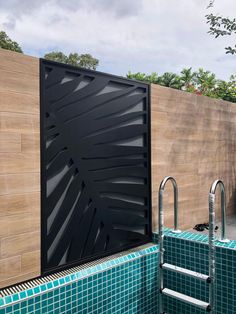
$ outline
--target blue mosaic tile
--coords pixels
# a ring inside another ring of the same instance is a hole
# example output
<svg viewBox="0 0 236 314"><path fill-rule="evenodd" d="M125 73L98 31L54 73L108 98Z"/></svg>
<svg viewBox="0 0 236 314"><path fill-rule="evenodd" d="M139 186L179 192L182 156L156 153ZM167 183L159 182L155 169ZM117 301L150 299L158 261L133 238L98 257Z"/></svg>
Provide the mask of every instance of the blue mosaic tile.
<svg viewBox="0 0 236 314"><path fill-rule="evenodd" d="M170 229L166 229L164 241L165 253L164 260L168 263L174 264L178 266L203 273L208 274L208 236L189 232L183 232L179 234L172 233ZM216 314L236 314L236 241L231 241L228 243L223 243L216 241ZM207 284L196 279L172 272L168 271L164 271L164 282L166 287L191 296L207 302L209 297ZM168 314L174 314L178 313L185 314L201 314L206 312L195 307L173 299L166 296L164 298L164 307ZM157 242L158 238L157 234L153 234L153 241Z"/></svg>
<svg viewBox="0 0 236 314"><path fill-rule="evenodd" d="M117 313L157 313L157 279L158 273L157 260L158 245L153 245L146 248L102 263L65 277L40 286L36 288L27 290L17 296L21 302L12 305L14 297L2 299L2 306L4 300L8 305L0 310L0 314L12 313L16 314L31 313L49 314L90 313L100 314Z"/></svg>
<svg viewBox="0 0 236 314"><path fill-rule="evenodd" d="M173 231L169 228L165 228L165 235L168 236L176 238L178 238L193 241L204 243L208 243L208 236L204 234L190 232L188 231L184 231L178 234L171 232ZM223 247L236 250L236 240L230 240L229 242L225 243L223 243L219 241L218 242L216 238L216 246L221 247ZM153 234L153 242L156 243L158 242L158 234L159 233L155 232Z"/></svg>
<svg viewBox="0 0 236 314"><path fill-rule="evenodd" d="M157 285L158 279L158 246L154 245L147 248L96 265L51 282L4 299L0 299L0 314L12 313L17 314L27 313L50 314L85 313L106 314L111 313L122 314L126 313L145 314L158 313L158 289ZM189 232L177 234L172 233L170 229L165 229L165 261L186 268L208 274L208 236ZM217 280L216 301L216 314L236 314L236 240L229 243L216 242L216 276ZM206 301L208 300L208 288L206 283L176 273L164 272L164 286ZM168 314L200 314L204 311L168 297L164 297L164 306ZM157 244L157 234L153 234L153 241ZM14 304L20 297L22 302ZM4 302L9 305L4 307Z"/></svg>

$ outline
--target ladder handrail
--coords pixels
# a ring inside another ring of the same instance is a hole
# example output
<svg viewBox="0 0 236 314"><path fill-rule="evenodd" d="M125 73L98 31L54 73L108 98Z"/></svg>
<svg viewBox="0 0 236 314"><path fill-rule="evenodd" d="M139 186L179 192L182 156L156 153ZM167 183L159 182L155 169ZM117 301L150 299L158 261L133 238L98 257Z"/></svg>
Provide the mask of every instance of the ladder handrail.
<svg viewBox="0 0 236 314"><path fill-rule="evenodd" d="M215 194L211 193L212 189L210 189L209 198L209 233L208 237L209 251L208 255L209 265L209 275L210 279L209 292L209 303L212 313L216 312L215 311L215 238L214 234L215 224Z"/></svg>
<svg viewBox="0 0 236 314"><path fill-rule="evenodd" d="M212 199L214 202L214 206L215 204L215 197L216 190L218 186L219 185L221 189L221 232L220 239L217 241L224 242L229 242L229 241L226 236L226 204L225 187L223 181L219 179L216 179L212 184L210 190L210 194L212 194L215 196Z"/></svg>
<svg viewBox="0 0 236 314"><path fill-rule="evenodd" d="M159 266L160 264L159 273L159 287L160 291L159 296L159 313L164 314L163 310L162 295L162 291L164 287L163 272L162 266L164 262L164 222L163 197L165 186L168 181L171 181L173 186L174 192L174 228L173 232L177 233L181 232L178 228L178 189L176 180L173 177L169 176L163 179L160 185L158 196L159 194L158 211L158 222L159 254Z"/></svg>
<svg viewBox="0 0 236 314"><path fill-rule="evenodd" d="M209 311L213 314L215 313L215 263L216 263L215 256L215 197L217 186L220 185L221 189L221 215L222 225L220 241L225 242L230 241L227 240L225 235L226 231L226 217L225 210L226 206L225 189L223 182L218 179L212 183L209 194L209 237L208 235L209 251L208 257L209 261L209 278L205 274L204 279L209 285L209 305L205 302L199 304L199 300L191 298L188 298L188 302L197 306L203 306L209 313ZM164 290L163 269L168 268L174 270L178 272L187 274L187 269L182 268L174 269L175 265L167 264L164 263L164 226L163 203L163 196L166 183L170 180L172 183L174 191L174 231L178 231L178 189L176 181L173 177L167 177L162 180L159 189L159 236L159 266L160 264L159 273L159 314L166 314L163 311L163 305L162 294L172 296L180 300L185 300L186 295L177 292L166 288ZM196 277L195 274L191 274L191 276ZM170 265L167 267L165 266Z"/></svg>
<svg viewBox="0 0 236 314"><path fill-rule="evenodd" d="M159 219L159 228L160 226L160 220L162 223L162 228L164 224L163 218L163 195L166 183L169 181L171 181L173 187L174 193L174 230L173 228L172 232L178 233L182 232L178 229L178 188L176 180L172 177L170 176L166 176L162 181L159 188L159 215L163 219L161 220L159 216Z"/></svg>
<svg viewBox="0 0 236 314"><path fill-rule="evenodd" d="M221 218L222 224L221 235L219 241L223 242L227 242L229 241L225 236L226 227L225 208L226 201L225 194L225 189L223 181L222 181L218 179L212 183L209 194L209 276L211 280L211 283L209 287L209 301L210 307L213 314L215 311L215 238L214 234L215 228L215 195L218 184L221 188Z"/></svg>

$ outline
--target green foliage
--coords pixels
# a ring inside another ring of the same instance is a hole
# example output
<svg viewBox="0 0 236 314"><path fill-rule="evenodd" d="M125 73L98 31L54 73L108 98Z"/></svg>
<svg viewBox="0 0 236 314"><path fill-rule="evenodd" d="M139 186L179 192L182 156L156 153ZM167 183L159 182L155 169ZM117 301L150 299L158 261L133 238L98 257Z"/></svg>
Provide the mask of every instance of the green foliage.
<svg viewBox="0 0 236 314"><path fill-rule="evenodd" d="M177 89L181 89L182 85L181 79L180 78L177 74L170 72L166 72L161 76L160 76L159 80L161 85Z"/></svg>
<svg viewBox="0 0 236 314"><path fill-rule="evenodd" d="M235 75L231 75L230 80L227 82L226 82L222 80L219 81L216 90L218 97L225 100L233 102L236 102L236 77Z"/></svg>
<svg viewBox="0 0 236 314"><path fill-rule="evenodd" d="M24 52L22 50L18 43L10 39L7 34L3 31L0 31L0 48L17 52L22 53Z"/></svg>
<svg viewBox="0 0 236 314"><path fill-rule="evenodd" d="M199 92L199 93L210 97L214 97L214 91L217 81L215 76L216 75L208 71L204 71L201 67L195 74L193 77L193 80L197 89Z"/></svg>
<svg viewBox="0 0 236 314"><path fill-rule="evenodd" d="M64 53L60 52L51 52L44 55L45 60L46 59L54 61L63 63L67 63L68 59L68 58Z"/></svg>
<svg viewBox="0 0 236 314"><path fill-rule="evenodd" d="M192 84L195 74L195 72L192 72L192 68L191 67L189 68L185 68L181 71L180 80L182 84L181 88L184 90L189 91L193 91L193 84Z"/></svg>
<svg viewBox="0 0 236 314"><path fill-rule="evenodd" d="M64 63L72 65L89 69L96 70L97 67L99 63L99 60L93 57L89 54L83 54L79 55L78 53L70 53L68 56L66 55L62 52L57 51L53 51L44 55L44 58L50 60Z"/></svg>
<svg viewBox="0 0 236 314"><path fill-rule="evenodd" d="M152 73L151 75L147 75L144 73L136 72L138 73L131 73L131 71L128 71L127 76L127 78L136 80L141 81L143 81L149 83L153 83L156 77L157 77L157 73Z"/></svg>
<svg viewBox="0 0 236 314"><path fill-rule="evenodd" d="M206 20L210 27L208 33L216 38L220 36L226 36L235 35L236 33L236 18L230 19L228 17L224 17L220 15L211 13L206 15ZM232 46L225 47L226 53L227 54L236 54L236 45ZM211 0L207 8L212 8L214 5L214 0Z"/></svg>
<svg viewBox="0 0 236 314"><path fill-rule="evenodd" d="M191 68L184 68L180 73L180 75L170 72L166 72L162 75L158 76L159 75L155 72L150 75L143 73L132 73L129 71L127 75L127 78L143 81L148 83L152 83L177 89L182 90L200 95L208 96L213 98L217 98L233 102L236 102L236 75L232 75L229 80L230 81L218 80L215 75L209 71L206 71L201 68L197 71L193 72Z"/></svg>
<svg viewBox="0 0 236 314"><path fill-rule="evenodd" d="M157 73L155 72L154 72L149 75L147 75L144 73L136 72L138 73L132 73L129 71L128 70L127 78L136 80L141 81L143 81L149 83L153 83L160 84L160 81Z"/></svg>
<svg viewBox="0 0 236 314"><path fill-rule="evenodd" d="M93 69L91 70L96 70L96 69L99 64L99 60L95 58L94 58L89 54L81 54L79 57L79 66L80 66L84 68Z"/></svg>

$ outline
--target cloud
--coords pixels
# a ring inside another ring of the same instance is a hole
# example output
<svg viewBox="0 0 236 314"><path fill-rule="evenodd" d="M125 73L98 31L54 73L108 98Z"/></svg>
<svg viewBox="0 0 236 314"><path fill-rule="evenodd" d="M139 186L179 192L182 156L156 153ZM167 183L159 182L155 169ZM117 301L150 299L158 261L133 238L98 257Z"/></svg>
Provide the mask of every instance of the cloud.
<svg viewBox="0 0 236 314"><path fill-rule="evenodd" d="M108 12L113 15L119 17L136 15L141 10L142 6L142 0L118 0L89 0L72 0L68 1L62 0L43 0L39 1L25 0L0 0L0 6L1 10L8 11L10 16L14 15L19 18L23 15L30 14L36 10L49 4L55 8L61 8L67 11L76 12L80 10L80 9L93 10L101 12Z"/></svg>
<svg viewBox="0 0 236 314"><path fill-rule="evenodd" d="M141 12L143 4L141 0L128 0L130 1L124 0L118 0L120 1L114 0L109 0L111 1L103 0L100 1L94 0L90 2L86 1L88 5L92 4L92 7L94 7L100 10L100 12L107 11L111 12L111 14L116 15L114 16L121 17L134 16Z"/></svg>
<svg viewBox="0 0 236 314"><path fill-rule="evenodd" d="M0 0L0 5L1 11L5 11L6 12L10 15L8 16L16 16L16 18L18 18L23 14L27 14L31 13L34 10L48 2L50 1L48 0L39 1L21 0L10 0L6 1L4 0Z"/></svg>
<svg viewBox="0 0 236 314"><path fill-rule="evenodd" d="M232 37L216 39L207 34L208 28L205 19L206 9L208 0L168 0L98 0L44 0L38 1L16 0L0 1L0 25L14 40L18 41L26 53L41 56L52 50L60 50L66 53L73 51L80 53L90 53L101 60L99 70L124 75L128 70L135 71L150 72L179 71L184 67L191 66L195 69L203 67L212 71L222 78L226 78L232 73L236 73L235 56L225 55L224 48L234 41ZM214 10L230 16L231 12L236 12L236 5L235 0L216 1Z"/></svg>

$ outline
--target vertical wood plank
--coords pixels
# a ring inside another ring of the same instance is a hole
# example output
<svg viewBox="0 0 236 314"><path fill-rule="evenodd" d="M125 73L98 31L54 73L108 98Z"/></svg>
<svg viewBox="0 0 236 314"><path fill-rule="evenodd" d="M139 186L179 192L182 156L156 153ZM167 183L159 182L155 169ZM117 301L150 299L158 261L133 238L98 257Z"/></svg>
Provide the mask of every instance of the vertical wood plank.
<svg viewBox="0 0 236 314"><path fill-rule="evenodd" d="M40 167L39 114L39 60L22 54L0 49L0 69L1 73L0 80L0 215L0 288L17 283L23 280L27 280L40 275ZM29 258L32 262L31 266Z"/></svg>

